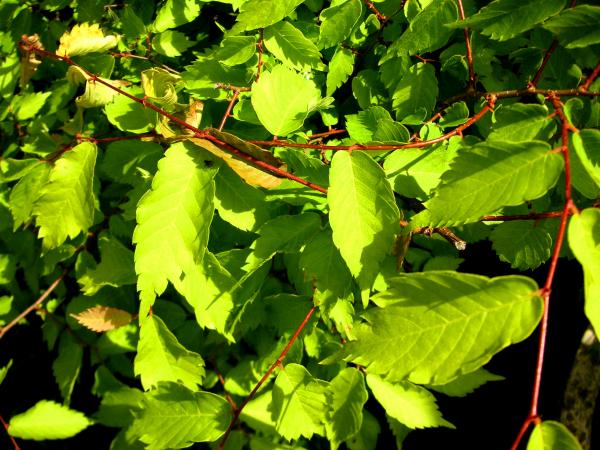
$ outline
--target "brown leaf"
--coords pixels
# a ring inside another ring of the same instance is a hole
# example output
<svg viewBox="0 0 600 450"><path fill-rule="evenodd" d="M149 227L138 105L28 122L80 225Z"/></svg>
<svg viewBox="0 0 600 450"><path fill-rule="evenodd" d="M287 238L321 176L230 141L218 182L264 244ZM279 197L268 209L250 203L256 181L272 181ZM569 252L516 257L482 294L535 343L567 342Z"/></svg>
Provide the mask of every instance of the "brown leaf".
<svg viewBox="0 0 600 450"><path fill-rule="evenodd" d="M92 307L77 314L71 314L72 317L78 321L78 323L95 332L104 332L124 326L130 323L133 319L132 315L128 312L117 308L99 305Z"/></svg>

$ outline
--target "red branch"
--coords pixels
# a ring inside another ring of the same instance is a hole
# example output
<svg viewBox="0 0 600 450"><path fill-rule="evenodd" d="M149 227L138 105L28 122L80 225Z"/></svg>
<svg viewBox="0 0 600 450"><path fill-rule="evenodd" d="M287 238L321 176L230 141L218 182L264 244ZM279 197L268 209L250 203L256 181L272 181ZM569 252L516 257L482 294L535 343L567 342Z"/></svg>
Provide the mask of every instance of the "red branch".
<svg viewBox="0 0 600 450"><path fill-rule="evenodd" d="M32 304L5 326L0 328L0 339L12 328L22 319L28 315L29 313L38 308L41 303L45 301L50 294L54 291L68 272L68 269L65 269L33 304Z"/></svg>
<svg viewBox="0 0 600 450"><path fill-rule="evenodd" d="M571 198L571 177L568 142L569 131L573 131L574 127L570 123L564 112L563 107L558 96L552 94L549 98L561 122L561 145L560 150L563 156L565 167L565 187L564 192L565 202L560 217L560 224L550 262L546 281L540 292L544 303L544 310L540 327L537 361L529 412L510 450L517 450L520 443L532 422L536 424L541 422L538 410L547 335L551 289L566 229L568 216L578 211Z"/></svg>
<svg viewBox="0 0 600 450"><path fill-rule="evenodd" d="M263 64L263 56L264 50L263 46L264 42L264 29L261 28L259 31L259 39L257 42L258 57L257 70L255 78L255 81L258 81L260 77Z"/></svg>
<svg viewBox="0 0 600 450"><path fill-rule="evenodd" d="M386 23L389 19L379 11L375 6L372 1L368 0L363 0L367 7L375 14L377 18L380 22L382 24Z"/></svg>
<svg viewBox="0 0 600 450"><path fill-rule="evenodd" d="M19 446L12 435L8 432L8 425L5 421L1 415L0 416L0 421L5 429L10 439L13 446L14 450L20 450L20 448Z"/></svg>
<svg viewBox="0 0 600 450"><path fill-rule="evenodd" d="M520 215L496 215L498 216L490 215L481 217L479 221L506 221L529 220L537 220L544 219L562 217L562 211L556 211L554 212L536 213L532 213Z"/></svg>
<svg viewBox="0 0 600 450"><path fill-rule="evenodd" d="M533 79L529 84L530 87L535 88L540 79L551 56L554 51L558 45L558 41L555 39L547 50L545 54L542 62Z"/></svg>
<svg viewBox="0 0 600 450"><path fill-rule="evenodd" d="M463 131L478 121L488 112L493 110L496 100L495 96L490 96L487 100L487 104L475 115L463 124L451 131L437 138L429 140L398 145L363 145L359 144L347 145L301 144L303 143L292 143L285 141L278 140L264 141L248 141L254 144L269 147L279 146L284 147L305 148L309 149L328 150L367 151L388 150L397 150L411 148L422 148L445 141L454 136L461 135Z"/></svg>
<svg viewBox="0 0 600 450"><path fill-rule="evenodd" d="M596 66L592 72L587 78L583 84L578 89L582 92L587 93L588 90L590 86L595 79L600 73L600 61Z"/></svg>
<svg viewBox="0 0 600 450"><path fill-rule="evenodd" d="M463 31L465 40L466 50L466 54L468 66L469 74L469 82L468 86L467 93L471 94L475 94L476 90L476 81L474 69L473 56L470 37L469 34L469 28L464 28ZM457 0L459 11L460 19L465 21L465 15L462 0Z"/></svg>
<svg viewBox="0 0 600 450"><path fill-rule="evenodd" d="M228 117L230 116L232 109L239 96L240 92L239 90L233 90L233 95L230 101L224 114L218 129L221 132L224 127Z"/></svg>
<svg viewBox="0 0 600 450"><path fill-rule="evenodd" d="M241 404L235 411L227 429L219 445L218 450L222 450L226 443L230 434L238 420L244 407L252 400L260 388L268 379L275 369L280 366L293 344L307 324L315 310L315 306L312 306L286 345L277 359L269 368L260 380Z"/></svg>

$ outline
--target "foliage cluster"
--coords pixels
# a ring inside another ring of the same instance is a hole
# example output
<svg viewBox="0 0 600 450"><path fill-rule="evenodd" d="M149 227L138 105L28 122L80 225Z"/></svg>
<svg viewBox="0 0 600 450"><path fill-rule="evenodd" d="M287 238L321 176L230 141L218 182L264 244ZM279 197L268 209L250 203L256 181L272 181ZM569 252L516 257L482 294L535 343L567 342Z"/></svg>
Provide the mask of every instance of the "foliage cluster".
<svg viewBox="0 0 600 450"><path fill-rule="evenodd" d="M499 377L482 368L497 352L528 337L541 322L540 354L530 413L514 445L515 449L533 423L528 449L580 449L574 436L558 421L541 421L537 409L548 307L558 257L577 258L584 269L585 312L596 331L600 326L600 111L597 76L600 71L600 7L591 2L559 0L331 0L183 0L110 2L105 0L3 0L0 9L0 339L15 326L40 326L53 362L57 392L7 418L6 430L12 439L46 440L71 438L90 426L115 428L112 450L185 448L200 442L227 449L376 448L381 429L390 427L399 449L410 430L453 426L436 406L436 395L463 396ZM461 272L465 246L490 240L499 259L524 272L548 263L548 278L542 287L523 273L492 278ZM97 410L80 412L69 405L80 394L82 373L93 373ZM0 378L19 377L18 362L3 361Z"/></svg>

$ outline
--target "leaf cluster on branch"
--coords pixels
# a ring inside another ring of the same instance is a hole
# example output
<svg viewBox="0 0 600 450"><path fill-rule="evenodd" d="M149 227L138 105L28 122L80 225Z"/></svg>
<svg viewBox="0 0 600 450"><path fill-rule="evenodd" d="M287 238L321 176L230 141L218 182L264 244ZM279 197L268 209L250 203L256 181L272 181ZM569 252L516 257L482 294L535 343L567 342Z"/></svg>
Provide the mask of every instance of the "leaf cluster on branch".
<svg viewBox="0 0 600 450"><path fill-rule="evenodd" d="M171 449L206 442L219 449L398 448L413 429L454 426L438 408L436 396L464 396L486 383L503 379L483 368L496 353L540 330L536 372L522 374L534 380L529 412L512 443L516 450L533 424L528 449L580 449L580 444L563 423L542 419L538 410L551 293L559 257L574 257L583 265L585 313L595 331L600 330L600 8L593 1L523 0L291 0L37 1L6 0L0 6L0 353L0 384L20 375L2 355L13 327L41 327L57 388L34 404L1 404L0 418L15 450L22 440L70 439L90 427L103 427L114 449ZM466 247L486 240L514 274L491 278L462 271ZM78 398L97 398L98 409L71 408ZM548 273L542 287L525 272L541 267ZM82 373L95 380L91 393L82 390ZM388 427L396 442L382 441Z"/></svg>

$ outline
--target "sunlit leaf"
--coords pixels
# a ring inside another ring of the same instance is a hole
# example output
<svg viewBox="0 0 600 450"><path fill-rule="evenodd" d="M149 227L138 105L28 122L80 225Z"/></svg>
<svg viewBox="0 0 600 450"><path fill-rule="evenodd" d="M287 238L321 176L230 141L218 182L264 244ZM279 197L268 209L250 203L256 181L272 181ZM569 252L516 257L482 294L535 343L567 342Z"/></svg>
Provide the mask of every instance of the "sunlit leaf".
<svg viewBox="0 0 600 450"><path fill-rule="evenodd" d="M8 432L12 436L24 439L39 440L64 439L69 438L78 434L92 424L92 421L86 417L83 413L76 411L52 401L46 400L41 400L28 410L11 418L9 425Z"/></svg>
<svg viewBox="0 0 600 450"><path fill-rule="evenodd" d="M113 307L99 305L90 308L78 314L73 314L72 317L76 319L78 323L91 330L97 332L103 332L118 328L128 324L132 321L132 316L129 312Z"/></svg>
<svg viewBox="0 0 600 450"><path fill-rule="evenodd" d="M76 24L71 30L64 33L60 39L60 45L56 53L62 56L73 56L86 54L96 52L103 52L117 45L118 40L116 36L112 35L105 35L98 24L93 24L83 23L81 24Z"/></svg>

